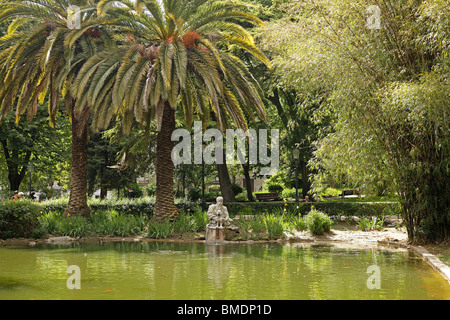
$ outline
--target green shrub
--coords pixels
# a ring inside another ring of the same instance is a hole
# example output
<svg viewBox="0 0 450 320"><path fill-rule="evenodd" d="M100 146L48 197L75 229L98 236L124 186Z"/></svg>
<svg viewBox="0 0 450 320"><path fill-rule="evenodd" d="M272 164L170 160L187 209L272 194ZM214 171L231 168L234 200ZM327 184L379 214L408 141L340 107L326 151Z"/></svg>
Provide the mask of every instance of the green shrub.
<svg viewBox="0 0 450 320"><path fill-rule="evenodd" d="M46 234L57 234L58 232L59 221L63 218L61 212L57 211L50 211L48 212L41 212L41 213L38 218L39 225L38 226L35 230L35 235L38 239Z"/></svg>
<svg viewBox="0 0 450 320"><path fill-rule="evenodd" d="M243 192L243 188L239 185L235 183L232 183L231 186L232 191L235 196Z"/></svg>
<svg viewBox="0 0 450 320"><path fill-rule="evenodd" d="M194 218L192 215L182 212L174 219L173 224L173 226L174 232L178 232L180 233L196 231L196 226Z"/></svg>
<svg viewBox="0 0 450 320"><path fill-rule="evenodd" d="M299 231L302 231L307 229L307 227L306 222L304 217L300 215L295 215L290 217L289 223L293 228Z"/></svg>
<svg viewBox="0 0 450 320"><path fill-rule="evenodd" d="M269 192L275 192L281 195L283 191L283 185L278 183L273 182L269 184L268 187L267 186Z"/></svg>
<svg viewBox="0 0 450 320"><path fill-rule="evenodd" d="M271 214L267 214L269 215L264 215L262 219L266 230L268 234L269 239L277 239L283 236L283 233L285 228L285 224L284 217L279 215Z"/></svg>
<svg viewBox="0 0 450 320"><path fill-rule="evenodd" d="M230 216L245 214L250 215L256 215L266 213L273 213L278 210L286 208L288 213L296 212L305 215L310 211L312 205L318 210L323 212L330 216L374 216L381 217L387 214L401 216L401 208L399 202L350 202L340 201L306 202L294 203L296 202L286 202L286 206L284 202L267 202L240 202L226 203Z"/></svg>
<svg viewBox="0 0 450 320"><path fill-rule="evenodd" d="M312 209L305 218L306 225L309 231L316 235L320 235L324 233L325 231L329 231L331 227L331 219L325 214L315 209Z"/></svg>
<svg viewBox="0 0 450 320"><path fill-rule="evenodd" d="M247 193L243 193L235 195L235 200L238 202L243 202L248 201L248 198ZM255 200L255 197L254 198Z"/></svg>
<svg viewBox="0 0 450 320"><path fill-rule="evenodd" d="M151 217L153 213L154 201L154 197L142 197L140 198L135 198L131 199L127 198L117 199L88 199L88 204L92 212L104 210L114 210L120 213L127 214L137 214L146 215L147 217ZM61 197L63 198L53 199L40 203L41 211L47 212L54 211L64 212L67 207L68 201L68 197Z"/></svg>
<svg viewBox="0 0 450 320"><path fill-rule="evenodd" d="M37 218L41 208L34 202L30 200L25 199L21 200L9 200L0 202L0 239L27 237L33 236L33 230L38 224Z"/></svg>
<svg viewBox="0 0 450 320"><path fill-rule="evenodd" d="M320 196L325 197L337 197L341 195L342 194L342 190L333 188L331 187L327 187L327 188L320 192Z"/></svg>
<svg viewBox="0 0 450 320"><path fill-rule="evenodd" d="M148 184L145 188L145 191L147 195L147 196L151 197L156 195L156 183L150 183L152 184Z"/></svg>
<svg viewBox="0 0 450 320"><path fill-rule="evenodd" d="M254 240L258 240L266 236L265 229L265 225L262 216L257 216L255 217L250 217L245 220L243 216L235 221L240 229L240 237L244 240L250 239Z"/></svg>
<svg viewBox="0 0 450 320"><path fill-rule="evenodd" d="M283 189L282 194L281 193L282 198L287 199L295 199L296 197L296 190L295 188L285 189L287 188ZM300 199L302 196L302 188L298 189L298 194Z"/></svg>
<svg viewBox="0 0 450 320"><path fill-rule="evenodd" d="M377 230L381 230L383 228L384 222L384 217L380 219L377 217L367 218L369 217L363 217L359 219L358 223L358 227L363 231Z"/></svg>
<svg viewBox="0 0 450 320"><path fill-rule="evenodd" d="M140 233L144 230L146 223L147 217L143 215L137 214L138 215L130 214L121 214L114 210L107 210L103 211L96 212L90 216L90 220L92 227L94 231L97 235L112 236L128 236L135 235Z"/></svg>
<svg viewBox="0 0 450 320"><path fill-rule="evenodd" d="M209 222L209 218L207 216L207 212L203 212L202 210L196 210L193 215L194 219L194 223L196 230L194 231L197 231L206 230L206 226Z"/></svg>
<svg viewBox="0 0 450 320"><path fill-rule="evenodd" d="M68 216L66 217L61 217L57 223L56 232L58 235L74 237L80 237L85 236L91 233L91 227L87 219L83 217L79 216Z"/></svg>
<svg viewBox="0 0 450 320"><path fill-rule="evenodd" d="M167 219L162 222L151 221L149 225L148 236L152 238L159 239L165 239L175 232L174 231L174 230L172 222L168 219Z"/></svg>

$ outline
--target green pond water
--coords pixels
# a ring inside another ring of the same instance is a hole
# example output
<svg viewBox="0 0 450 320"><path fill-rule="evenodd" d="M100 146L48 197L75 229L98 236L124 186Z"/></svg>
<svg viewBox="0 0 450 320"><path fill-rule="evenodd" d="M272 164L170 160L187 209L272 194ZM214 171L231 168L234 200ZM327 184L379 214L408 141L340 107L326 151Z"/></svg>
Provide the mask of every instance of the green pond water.
<svg viewBox="0 0 450 320"><path fill-rule="evenodd" d="M201 243L147 242L116 242L103 244L75 243L64 245L49 245L0 247L0 299L169 299L173 300L248 299L284 300L299 299L450 299L450 284L422 260L404 249L389 249L373 248L364 250L329 245L285 244L241 244L209 245ZM68 283L75 284L74 275L68 266L79 266L79 289L68 289Z"/></svg>

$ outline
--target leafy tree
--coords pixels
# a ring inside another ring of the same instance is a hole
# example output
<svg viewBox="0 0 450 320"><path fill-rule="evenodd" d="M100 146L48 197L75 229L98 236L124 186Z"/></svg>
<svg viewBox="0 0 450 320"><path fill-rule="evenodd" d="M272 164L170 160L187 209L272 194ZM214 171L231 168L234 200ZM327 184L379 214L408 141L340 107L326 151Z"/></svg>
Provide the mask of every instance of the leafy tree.
<svg viewBox="0 0 450 320"><path fill-rule="evenodd" d="M87 174L87 150L89 135L89 120L91 112L84 99L76 99L70 93L74 78L86 60L96 52L106 43L113 42L112 37L104 26L110 22L97 15L95 2L84 0L75 2L82 10L80 17L80 28L69 28L67 9L72 4L68 1L33 1L13 0L0 3L0 23L9 22L8 33L0 39L0 77L2 81L0 92L0 121L15 105L17 122L26 111L29 120L37 113L38 102L42 103L47 96L51 126L55 124L55 118L62 100L72 125L72 152L70 197L66 213L85 215L89 213L86 196Z"/></svg>
<svg viewBox="0 0 450 320"><path fill-rule="evenodd" d="M260 118L265 119L264 107L257 86L247 69L237 57L223 49L233 44L247 51L268 65L269 61L254 44L252 36L236 22L243 21L260 25L260 20L242 10L246 6L231 2L204 0L154 1L138 1L134 4L128 2L102 1L99 7L100 16L115 22L116 28L127 32L122 45L97 54L84 65L75 83L74 95L78 98L86 96L93 110L99 116L94 117L96 128L105 128L115 111L122 114L125 128L129 127L134 116L138 122L148 124L155 118L158 132L156 138L156 169L157 183L154 219L161 220L178 215L173 196L173 163L171 159L172 142L171 135L175 128L175 112L179 104L189 127L192 123L195 108L199 117L206 121L212 108L220 129L224 130L232 125L246 129L247 125L241 108L245 108L254 118L254 110ZM107 104L111 108L101 108ZM230 116L231 124L226 115Z"/></svg>
<svg viewBox="0 0 450 320"><path fill-rule="evenodd" d="M390 181L395 191L402 199L403 216L411 242L433 242L448 239L450 232L449 183L449 85L450 65L448 43L450 39L450 10L446 1L439 0L419 1L377 1L379 12L369 8L373 3L369 1L350 2L341 0L326 1L311 0L307 1L291 1L287 8L289 17L268 25L268 31L262 35L263 48L271 49L277 73L283 83L293 84L301 92L322 92L335 116L333 127L334 133L321 140L318 146L316 169L338 170L353 181L375 183L381 179Z"/></svg>
<svg viewBox="0 0 450 320"><path fill-rule="evenodd" d="M44 109L39 109L35 118L31 121L22 118L17 125L13 114L6 116L0 125L0 141L2 148L3 158L5 162L10 191L19 190L21 184L27 172L27 166L30 162L34 162L37 166L35 176L41 174L49 176L58 171L57 166L67 162L67 152L71 145L67 143L68 130L63 118L58 117L53 130L48 124L48 118ZM58 139L54 138L58 134Z"/></svg>

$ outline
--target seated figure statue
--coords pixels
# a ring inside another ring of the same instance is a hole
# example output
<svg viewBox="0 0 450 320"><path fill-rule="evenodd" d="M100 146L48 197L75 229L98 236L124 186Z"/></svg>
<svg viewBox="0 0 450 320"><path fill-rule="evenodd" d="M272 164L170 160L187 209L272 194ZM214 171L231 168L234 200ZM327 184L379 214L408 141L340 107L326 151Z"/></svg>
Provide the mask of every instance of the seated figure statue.
<svg viewBox="0 0 450 320"><path fill-rule="evenodd" d="M235 229L236 227L231 223L232 221L229 216L227 209L223 204L223 197L217 197L216 202L218 203L210 205L208 209L207 216L210 220L210 223L206 226L209 228L224 228Z"/></svg>

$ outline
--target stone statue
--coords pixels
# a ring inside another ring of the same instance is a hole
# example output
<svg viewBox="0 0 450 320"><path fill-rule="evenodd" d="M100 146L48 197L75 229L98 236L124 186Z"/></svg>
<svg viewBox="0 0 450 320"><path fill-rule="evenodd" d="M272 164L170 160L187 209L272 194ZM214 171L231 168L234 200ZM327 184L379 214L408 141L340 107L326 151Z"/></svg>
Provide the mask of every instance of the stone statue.
<svg viewBox="0 0 450 320"><path fill-rule="evenodd" d="M232 223L232 219L230 219L227 208L223 204L223 197L216 197L216 204L210 205L208 209L207 216L210 220L210 223L206 226L209 228L222 228L237 229Z"/></svg>

